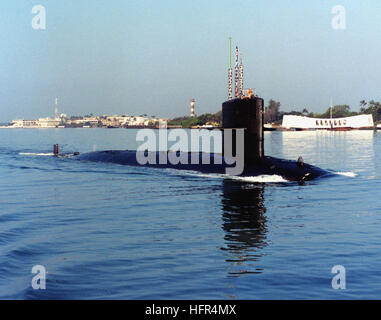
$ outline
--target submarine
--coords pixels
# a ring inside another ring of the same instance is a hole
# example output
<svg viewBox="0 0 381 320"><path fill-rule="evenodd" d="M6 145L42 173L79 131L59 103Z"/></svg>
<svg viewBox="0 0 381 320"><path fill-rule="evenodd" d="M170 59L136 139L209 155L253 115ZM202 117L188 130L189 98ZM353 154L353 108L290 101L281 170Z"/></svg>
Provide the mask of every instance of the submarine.
<svg viewBox="0 0 381 320"><path fill-rule="evenodd" d="M278 175L289 181L296 181L301 183L315 179L332 176L333 173L312 165L305 163L301 157L296 160L286 160L264 155L264 100L250 91L248 95L228 100L222 103L222 153L211 153L207 154L199 152L161 151L117 150L97 151L81 154L75 153L72 158L84 161L106 162L134 166L144 166L158 168L170 168L180 170L186 170L212 174L226 174L233 166L232 156L238 154L243 147L243 164L242 169L236 176ZM174 164L170 162L160 163L161 156L170 157L172 152L174 157L186 159L180 163ZM141 164L140 158L149 158L154 160L150 163ZM226 129L230 130L231 139L225 139ZM236 141L239 134L243 139L243 146ZM202 163L205 156L209 156L209 163ZM228 155L225 150L230 150Z"/></svg>

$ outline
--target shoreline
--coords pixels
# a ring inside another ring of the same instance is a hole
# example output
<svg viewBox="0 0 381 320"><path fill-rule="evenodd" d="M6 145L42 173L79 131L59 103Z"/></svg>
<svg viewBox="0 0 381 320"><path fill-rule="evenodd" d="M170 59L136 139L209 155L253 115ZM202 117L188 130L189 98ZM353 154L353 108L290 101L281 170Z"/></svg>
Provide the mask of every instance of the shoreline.
<svg viewBox="0 0 381 320"><path fill-rule="evenodd" d="M112 127L108 128L102 127L20 127L4 126L0 126L0 129L154 129L159 130L159 127L141 126L119 127ZM335 131L339 132L350 131L374 131L381 130L381 126L377 126L373 127L359 128L354 128L345 130L325 129L298 129L294 128L290 129L286 128L264 128L264 132L281 131L290 132L313 131ZM183 129L198 130L202 129L209 130L216 130L214 129L220 130L223 128L219 127L208 127L202 128L204 127L192 128L185 128L177 126L171 126L164 129Z"/></svg>

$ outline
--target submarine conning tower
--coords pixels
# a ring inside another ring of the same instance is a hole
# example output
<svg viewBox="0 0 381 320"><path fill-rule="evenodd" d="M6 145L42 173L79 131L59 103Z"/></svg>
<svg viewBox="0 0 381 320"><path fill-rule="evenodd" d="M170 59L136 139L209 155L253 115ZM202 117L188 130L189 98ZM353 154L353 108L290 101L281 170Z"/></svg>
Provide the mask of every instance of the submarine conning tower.
<svg viewBox="0 0 381 320"><path fill-rule="evenodd" d="M222 129L233 129L232 142L232 153L234 157L236 153L236 129L244 129L244 161L245 167L248 165L253 165L261 161L264 156L264 137L263 132L264 112L264 103L263 99L256 96L237 98L226 101L222 104ZM223 146L223 154L224 152L224 144Z"/></svg>

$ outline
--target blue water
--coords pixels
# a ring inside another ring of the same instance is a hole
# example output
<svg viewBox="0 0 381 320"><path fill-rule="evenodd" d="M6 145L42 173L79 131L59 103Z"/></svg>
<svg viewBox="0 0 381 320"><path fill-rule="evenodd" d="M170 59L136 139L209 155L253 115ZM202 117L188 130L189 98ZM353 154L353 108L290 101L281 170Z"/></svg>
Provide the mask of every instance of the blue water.
<svg viewBox="0 0 381 320"><path fill-rule="evenodd" d="M0 138L0 298L11 299L275 299L354 299L379 298L381 290L381 164L381 132L365 131L339 132L265 132L265 154L290 159L302 156L306 162L341 173L332 178L313 181L302 185L292 182L279 182L273 177L261 177L266 183L256 183L257 179L232 180L219 176L211 176L157 169L129 167L112 164L84 162L38 154L51 153L53 143L59 143L63 152L136 148L136 130L114 129L1 129ZM34 290L31 285L33 265L43 265L47 271L46 290ZM331 268L342 264L346 270L346 290L333 290Z"/></svg>

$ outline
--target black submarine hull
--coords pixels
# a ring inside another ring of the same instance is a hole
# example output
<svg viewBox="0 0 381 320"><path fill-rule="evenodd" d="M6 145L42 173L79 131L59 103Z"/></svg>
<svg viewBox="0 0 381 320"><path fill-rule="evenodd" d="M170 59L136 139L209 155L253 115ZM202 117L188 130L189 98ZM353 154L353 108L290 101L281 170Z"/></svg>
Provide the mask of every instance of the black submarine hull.
<svg viewBox="0 0 381 320"><path fill-rule="evenodd" d="M234 175L245 176L272 175L278 175L290 181L307 181L322 177L332 176L333 174L317 167L304 163L301 158L297 161L285 160L275 158L264 155L264 105L263 98L252 96L233 99L226 101L222 104L222 128L231 130L232 139L227 139L223 138L223 151L230 150L226 155L214 153L197 153L176 151L177 155L170 155L171 151L158 152L138 151L98 151L76 156L76 158L82 160L107 162L125 165L154 167L159 168L171 168L181 170L188 170L206 173L231 174L234 170ZM243 143L244 156L241 163L235 163L230 157L239 153ZM243 140L238 143L236 139L239 130L243 130ZM148 158L150 155L151 162L143 164L136 159ZM180 158L181 155L181 163L168 161L169 159ZM237 165L239 170L233 169ZM164 163L160 160L167 159ZM226 131L223 130L223 137ZM205 161L206 157L210 161Z"/></svg>
<svg viewBox="0 0 381 320"><path fill-rule="evenodd" d="M182 163L174 164L167 160L166 163L160 163L160 158L164 158L168 159L169 152L156 152L121 150L112 150L108 151L98 151L77 155L75 159L84 161L103 162L142 167L163 168L170 168L180 170L196 171L201 173L214 174L226 174L226 169L235 166L227 164L232 162L226 161L221 154L209 153L211 154L186 152L180 154L178 151L176 155L178 157L182 154L188 160L187 163ZM333 176L330 172L308 164L290 160L286 160L265 156L254 164L245 165L243 171L237 176L278 175L289 181L297 181L299 182L312 180L317 178ZM139 163L137 159L139 156L143 157L143 153L145 157L150 156L155 159L155 163L149 163L143 164ZM209 158L210 164L205 163L205 158ZM196 158L198 163L194 163Z"/></svg>

